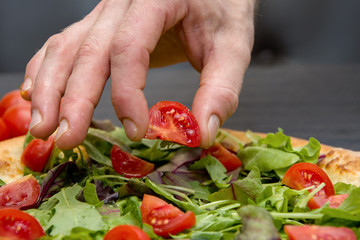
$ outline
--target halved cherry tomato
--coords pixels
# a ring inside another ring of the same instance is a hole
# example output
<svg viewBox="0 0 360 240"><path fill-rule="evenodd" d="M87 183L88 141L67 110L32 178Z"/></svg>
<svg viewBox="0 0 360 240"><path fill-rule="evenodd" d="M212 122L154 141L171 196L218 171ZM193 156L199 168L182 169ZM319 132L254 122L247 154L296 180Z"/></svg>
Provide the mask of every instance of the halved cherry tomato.
<svg viewBox="0 0 360 240"><path fill-rule="evenodd" d="M15 208L19 208L27 206L34 204L37 200L39 195L40 187L36 179L31 175L27 175L13 182L7 184L1 187L0 188L0 209L10 207Z"/></svg>
<svg viewBox="0 0 360 240"><path fill-rule="evenodd" d="M119 146L115 145L114 145L111 150L110 156L113 167L116 172L129 178L133 177L138 178L143 177L152 172L154 168L154 164L151 163L134 156L127 152L122 150Z"/></svg>
<svg viewBox="0 0 360 240"><path fill-rule="evenodd" d="M158 139L175 142L184 145L191 147L196 147L200 145L201 136L199 126L195 118L189 109L185 106L179 103L170 101L163 101L159 102L152 107L149 112L149 127L145 136L145 138L152 139Z"/></svg>
<svg viewBox="0 0 360 240"><path fill-rule="evenodd" d="M27 133L30 124L31 118L31 105L28 101L26 104L19 104L12 106L6 110L3 116L2 117L4 121L8 127L10 133L10 137L14 137L24 135Z"/></svg>
<svg viewBox="0 0 360 240"><path fill-rule="evenodd" d="M342 194L329 196L328 200L329 204L329 207L332 208L338 208L348 196L349 194L345 193L347 194Z"/></svg>
<svg viewBox="0 0 360 240"><path fill-rule="evenodd" d="M12 106L19 104L29 104L29 102L25 100L21 97L20 90L14 90L10 92L9 92L2 97L0 101L0 117L3 115L6 110Z"/></svg>
<svg viewBox="0 0 360 240"><path fill-rule="evenodd" d="M7 126L3 120L4 119L0 118L0 141L5 140L9 138L10 138L10 134Z"/></svg>
<svg viewBox="0 0 360 240"><path fill-rule="evenodd" d="M211 147L207 149L203 149L201 154L201 158L205 157L209 154L218 159L227 170L228 172L236 169L242 165L241 161L237 156L222 145L221 144L216 142Z"/></svg>
<svg viewBox="0 0 360 240"><path fill-rule="evenodd" d="M46 141L39 139L34 139L29 142L24 149L23 154L22 152L21 160L24 165L33 171L37 172L41 172L44 168L49 158L51 153L54 146L54 136L50 136Z"/></svg>
<svg viewBox="0 0 360 240"><path fill-rule="evenodd" d="M288 236L290 240L301 240L320 239L343 240L356 240L357 238L354 232L350 228L342 227L321 226L311 225L298 226L292 225L284 225L284 229Z"/></svg>
<svg viewBox="0 0 360 240"><path fill-rule="evenodd" d="M27 213L17 209L9 208L0 209L0 239L23 240L34 240L39 238L45 235L43 229L39 223L34 217Z"/></svg>
<svg viewBox="0 0 360 240"><path fill-rule="evenodd" d="M194 213L190 211L183 213L181 210L174 206L157 197L145 194L140 208L141 210L143 222L148 224L152 226L154 233L158 235L163 237L167 237L171 234L176 234L190 228L196 224L196 218Z"/></svg>
<svg viewBox="0 0 360 240"><path fill-rule="evenodd" d="M136 226L132 225L120 225L118 226L117 226L112 229L105 235L104 240L150 240L150 239L144 231L140 228Z"/></svg>
<svg viewBox="0 0 360 240"><path fill-rule="evenodd" d="M302 163L297 163L290 167L282 179L282 183L294 189L300 190L308 187L313 186L318 187L321 183L325 183L325 186L310 199L307 206L311 209L319 208L327 202L328 197L334 195L335 193L333 185L329 177L320 167L315 164L304 162L300 162ZM310 192L313 190L309 190Z"/></svg>

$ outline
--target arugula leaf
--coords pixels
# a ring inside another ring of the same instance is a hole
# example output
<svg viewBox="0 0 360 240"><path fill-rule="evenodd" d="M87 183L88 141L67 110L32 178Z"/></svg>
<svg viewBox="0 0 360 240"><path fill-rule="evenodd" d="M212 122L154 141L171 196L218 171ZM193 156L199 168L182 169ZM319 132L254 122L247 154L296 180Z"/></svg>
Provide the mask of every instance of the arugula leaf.
<svg viewBox="0 0 360 240"><path fill-rule="evenodd" d="M244 165L245 170L251 170L256 167L261 171L267 172L278 169L282 169L288 167L289 167L300 160L299 156L293 153L285 152L279 149L259 147L247 147L242 150L238 153L238 157L240 158Z"/></svg>
<svg viewBox="0 0 360 240"><path fill-rule="evenodd" d="M260 171L255 167L248 175L247 177L238 180L231 184L229 188L219 190L219 191L209 195L208 199L211 201L224 200L235 200L239 201L242 205L246 205L250 202L254 202L258 196L259 197L263 190L260 177Z"/></svg>
<svg viewBox="0 0 360 240"><path fill-rule="evenodd" d="M82 144L83 144L86 149L86 150L90 157L92 159L103 165L110 167L112 167L112 164L110 158L102 153L101 151L89 141L85 139Z"/></svg>
<svg viewBox="0 0 360 240"><path fill-rule="evenodd" d="M215 185L219 188L225 188L229 186L228 182L229 182L231 178L226 175L226 168L214 157L210 155L207 156L197 161L188 168L192 170L197 170L206 169L211 178Z"/></svg>
<svg viewBox="0 0 360 240"><path fill-rule="evenodd" d="M71 230L75 227L80 227L90 229L96 231L106 229L106 226L102 219L102 217L95 207L86 203L78 201L76 198L82 189L79 185L74 185L74 186L60 189L62 190L49 199L50 202L58 202L50 209L53 214L51 217L43 227L44 229L50 236L54 236L59 234L66 235L71 234Z"/></svg>
<svg viewBox="0 0 360 240"><path fill-rule="evenodd" d="M91 183L90 181L86 181L85 188L84 186L83 196L86 202L92 205L97 206L101 203L97 195L96 187L95 184Z"/></svg>

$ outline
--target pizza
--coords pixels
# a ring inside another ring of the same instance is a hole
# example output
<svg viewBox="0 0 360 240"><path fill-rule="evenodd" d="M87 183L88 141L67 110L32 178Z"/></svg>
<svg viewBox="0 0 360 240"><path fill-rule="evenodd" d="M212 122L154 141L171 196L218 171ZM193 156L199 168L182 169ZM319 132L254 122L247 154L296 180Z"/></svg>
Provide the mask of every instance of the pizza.
<svg viewBox="0 0 360 240"><path fill-rule="evenodd" d="M29 135L16 137L0 142L0 179L4 182L0 188L0 237L15 239L155 239L328 239L357 239L360 235L360 218L358 212L360 208L360 182L358 176L360 156L359 152L323 145L313 138L306 140L288 136L280 129L274 133L259 133L221 129L214 145L207 149L199 149L200 137L198 126L190 111L182 104L171 102L159 102L150 111L150 126L145 138L138 142L132 142L126 136L123 128L112 124L94 121L83 143L72 150L63 151L55 146L51 137L46 141L34 139Z"/></svg>

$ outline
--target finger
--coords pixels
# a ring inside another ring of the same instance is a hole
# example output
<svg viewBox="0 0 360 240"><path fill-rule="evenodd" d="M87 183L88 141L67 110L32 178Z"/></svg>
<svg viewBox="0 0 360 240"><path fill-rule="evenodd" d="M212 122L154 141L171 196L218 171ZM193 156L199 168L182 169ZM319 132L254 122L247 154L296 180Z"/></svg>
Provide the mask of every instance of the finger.
<svg viewBox="0 0 360 240"><path fill-rule="evenodd" d="M67 84L65 93L61 107L60 118L60 127L55 138L57 146L64 149L68 149L78 145L83 141L86 136L92 117L93 112L100 99L104 87L109 75L109 52L108 47L112 38L119 26L130 4L130 0L125 0L121 1L115 0L107 0L104 5L101 13L79 48L72 72Z"/></svg>
<svg viewBox="0 0 360 240"><path fill-rule="evenodd" d="M225 36L221 36L225 38L215 41L217 44L205 63L201 73L200 86L195 95L192 111L199 124L201 132L201 146L205 148L211 146L215 139L218 129L236 110L243 77L246 69L250 61L250 57L251 47L240 40L238 45L227 41ZM231 49L226 46L232 46Z"/></svg>
<svg viewBox="0 0 360 240"><path fill-rule="evenodd" d="M89 28L95 20L95 18L101 6L98 5L94 11L80 22L74 24L61 33L55 35L51 37L40 51L29 63L26 74L27 78L23 86L33 86L26 91L30 94L25 94L32 100L32 119L29 128L32 135L39 138L46 138L55 131L58 125L58 114L61 96L63 95L67 82L69 76L72 70L75 55Z"/></svg>
<svg viewBox="0 0 360 240"><path fill-rule="evenodd" d="M116 114L123 124L128 137L132 140L140 140L145 134L148 127L148 109L146 100L142 91L145 86L147 72L149 65L149 55L154 49L159 39L164 32L176 24L175 23L185 15L186 10L182 0L173 0L170 5L167 1L134 1L126 15L123 23L113 39L110 50L111 66L111 86L112 101Z"/></svg>

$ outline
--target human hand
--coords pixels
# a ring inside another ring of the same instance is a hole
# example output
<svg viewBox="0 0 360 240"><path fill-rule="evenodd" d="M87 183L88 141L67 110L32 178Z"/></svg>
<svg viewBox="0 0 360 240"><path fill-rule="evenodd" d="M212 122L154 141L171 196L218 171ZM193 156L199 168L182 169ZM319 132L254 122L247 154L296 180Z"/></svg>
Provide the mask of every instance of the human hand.
<svg viewBox="0 0 360 240"><path fill-rule="evenodd" d="M80 144L84 139L91 121L93 112L98 103L107 79L111 72L111 99L116 113L123 125L129 138L135 141L141 139L145 134L148 127L148 106L142 91L145 85L148 66L161 66L188 60L201 74L200 85L193 102L192 111L199 123L201 134L201 146L206 147L210 146L214 140L217 130L236 109L243 77L249 63L253 40L253 20L255 0L213 0L209 1L199 0L103 0L82 20L68 27L62 32L51 37L29 62L26 68L25 80L22 86L23 97L32 101L32 120L29 128L32 135L39 138L48 138L59 126L55 139L59 148L68 149Z"/></svg>

